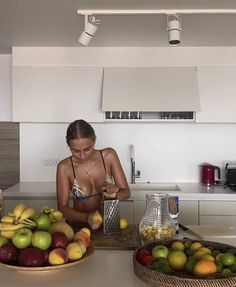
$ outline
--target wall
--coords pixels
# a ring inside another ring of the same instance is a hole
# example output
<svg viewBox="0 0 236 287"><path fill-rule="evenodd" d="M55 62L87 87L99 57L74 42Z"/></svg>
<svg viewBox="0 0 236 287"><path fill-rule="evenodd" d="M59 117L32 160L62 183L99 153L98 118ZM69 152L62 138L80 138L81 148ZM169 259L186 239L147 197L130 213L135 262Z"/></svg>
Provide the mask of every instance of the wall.
<svg viewBox="0 0 236 287"><path fill-rule="evenodd" d="M235 145L236 147L236 124L183 124L137 123L124 124L112 123L92 123L97 135L97 148L101 148L109 146L114 147L117 151L129 181L130 181L130 154L129 145L135 144L135 152L136 168L141 171L141 181L180 182L198 182L200 171L199 165L206 161L224 168L225 161L230 160L236 160ZM50 159L54 161L61 159L69 155L69 150L65 142L65 137L66 129L68 124L25 124L20 124L20 137L21 141L20 150L21 157L20 166L20 177L21 181L55 181L56 166L45 166L45 160Z"/></svg>
<svg viewBox="0 0 236 287"><path fill-rule="evenodd" d="M12 117L11 110L12 103L11 102L11 62L12 58L11 55L0 55L0 121L11 121Z"/></svg>

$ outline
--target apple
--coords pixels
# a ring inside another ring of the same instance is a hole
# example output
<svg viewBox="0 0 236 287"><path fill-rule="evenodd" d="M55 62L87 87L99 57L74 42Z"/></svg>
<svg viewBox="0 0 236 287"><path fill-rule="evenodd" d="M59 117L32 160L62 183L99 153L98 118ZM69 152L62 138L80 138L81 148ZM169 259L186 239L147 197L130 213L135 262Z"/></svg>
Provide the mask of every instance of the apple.
<svg viewBox="0 0 236 287"><path fill-rule="evenodd" d="M51 251L50 247L49 249L44 250L42 251L44 255L44 265L47 265L45 266L49 265L49 254Z"/></svg>
<svg viewBox="0 0 236 287"><path fill-rule="evenodd" d="M140 263L145 256L150 256L150 252L146 249L141 249L137 252L136 257L136 258Z"/></svg>
<svg viewBox="0 0 236 287"><path fill-rule="evenodd" d="M52 240L51 247L52 249L57 248L63 248L65 249L69 243L69 240L66 235L62 232L56 232L52 234Z"/></svg>
<svg viewBox="0 0 236 287"><path fill-rule="evenodd" d="M77 231L74 235L74 241L79 242L83 242L86 246L87 247L91 244L91 240L89 235L81 230L79 231Z"/></svg>
<svg viewBox="0 0 236 287"><path fill-rule="evenodd" d="M17 247L19 249L23 249L31 245L32 235L33 234L31 230L28 228L22 228L18 230L17 230L15 234L12 239L12 241L13 245Z"/></svg>
<svg viewBox="0 0 236 287"><path fill-rule="evenodd" d="M52 237L50 233L45 231L36 231L33 233L32 240L32 245L33 247L37 247L42 250L45 250L49 248L52 242Z"/></svg>
<svg viewBox="0 0 236 287"><path fill-rule="evenodd" d="M37 230L47 231L49 228L51 224L51 219L50 215L46 214L42 212L43 213L40 213L38 217L34 220L37 226L36 227Z"/></svg>
<svg viewBox="0 0 236 287"><path fill-rule="evenodd" d="M9 243L9 240L3 236L1 234L0 236L0 247L1 247L6 244Z"/></svg>
<svg viewBox="0 0 236 287"><path fill-rule="evenodd" d="M18 250L14 245L10 244L6 244L1 247L0 248L0 262L7 264L11 264L15 262L16 258L17 258Z"/></svg>
<svg viewBox="0 0 236 287"><path fill-rule="evenodd" d="M59 265L67 263L68 259L68 256L66 250L62 248L56 248L50 251L49 255L48 259L50 264L53 265Z"/></svg>
<svg viewBox="0 0 236 287"><path fill-rule="evenodd" d="M152 248L151 253L152 256L156 259L161 257L162 258L167 258L168 254L169 254L169 250L166 246L162 245L156 245L156 246Z"/></svg>
<svg viewBox="0 0 236 287"><path fill-rule="evenodd" d="M27 247L27 248L20 250L18 255L17 257L17 261L20 266L29 267L39 267L44 266L45 263L43 251L38 248L34 247Z"/></svg>

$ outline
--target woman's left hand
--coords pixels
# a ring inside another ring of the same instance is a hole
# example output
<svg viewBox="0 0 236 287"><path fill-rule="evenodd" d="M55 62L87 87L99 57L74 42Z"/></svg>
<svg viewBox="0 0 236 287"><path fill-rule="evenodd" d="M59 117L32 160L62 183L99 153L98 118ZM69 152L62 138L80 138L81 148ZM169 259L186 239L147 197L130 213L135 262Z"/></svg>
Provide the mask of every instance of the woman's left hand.
<svg viewBox="0 0 236 287"><path fill-rule="evenodd" d="M112 198L110 199L117 198L117 194L119 190L119 187L114 184L112 184L108 183L106 186L102 187L102 189L103 193L106 198Z"/></svg>

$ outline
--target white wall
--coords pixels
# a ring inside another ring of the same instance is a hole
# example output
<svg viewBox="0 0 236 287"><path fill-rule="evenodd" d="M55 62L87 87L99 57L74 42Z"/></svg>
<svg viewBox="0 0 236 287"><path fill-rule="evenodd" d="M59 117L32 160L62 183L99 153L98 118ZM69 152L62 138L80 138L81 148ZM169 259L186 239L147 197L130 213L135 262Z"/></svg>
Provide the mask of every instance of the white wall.
<svg viewBox="0 0 236 287"><path fill-rule="evenodd" d="M130 158L129 145L134 144L135 150L136 168L141 171L141 179L136 181L180 182L198 182L200 175L200 165L206 161L223 168L226 160L236 160L236 124L187 124L177 123L173 124L149 123L132 123L128 124L108 123L94 123L93 126L97 135L97 148L101 148L111 146L117 150L128 180L130 182ZM56 160L61 159L69 155L69 150L65 142L65 137L66 129L68 124L27 124L25 123L20 125L20 181L55 181L56 166L45 166L45 159L51 159Z"/></svg>
<svg viewBox="0 0 236 287"><path fill-rule="evenodd" d="M11 121L12 117L11 108L11 63L12 58L11 55L0 55L0 121Z"/></svg>

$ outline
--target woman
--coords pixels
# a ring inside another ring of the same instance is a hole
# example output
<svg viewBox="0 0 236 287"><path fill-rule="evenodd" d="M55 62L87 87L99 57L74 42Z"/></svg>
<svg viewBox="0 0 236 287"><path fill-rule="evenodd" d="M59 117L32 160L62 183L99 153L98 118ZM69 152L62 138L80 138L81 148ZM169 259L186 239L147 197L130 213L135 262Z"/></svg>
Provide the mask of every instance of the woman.
<svg viewBox="0 0 236 287"><path fill-rule="evenodd" d="M83 120L76 120L69 125L67 131L66 140L71 152L71 156L59 162L57 169L57 201L58 209L63 213L66 220L72 224L76 224L83 225L88 224L90 228L94 230L100 228L101 222L94 220L94 215L97 211L101 212L101 202L103 197L122 200L127 199L130 195L129 187L123 170L117 154L114 149L110 148L99 150L95 150L96 136L94 130L90 124ZM73 196L73 208L69 207L70 191Z"/></svg>

